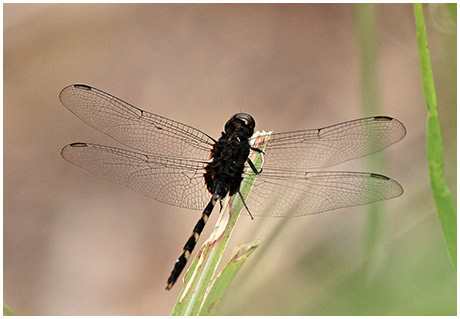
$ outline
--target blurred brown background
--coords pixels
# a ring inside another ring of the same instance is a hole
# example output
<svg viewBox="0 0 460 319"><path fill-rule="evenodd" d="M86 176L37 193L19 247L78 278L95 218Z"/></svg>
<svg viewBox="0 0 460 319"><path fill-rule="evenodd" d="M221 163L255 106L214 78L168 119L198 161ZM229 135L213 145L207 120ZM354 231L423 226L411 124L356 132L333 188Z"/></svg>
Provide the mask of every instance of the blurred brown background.
<svg viewBox="0 0 460 319"><path fill-rule="evenodd" d="M60 104L57 94L68 84L83 83L97 87L144 109L194 126L217 138L226 120L236 112L248 112L254 116L259 130L285 131L319 127L373 114L361 106L359 53L352 5L292 5L66 4L4 4L4 301L20 315L168 315L182 286L180 281L170 293L164 290L166 279L200 213L161 204L118 185L94 176L64 161L60 155L61 147L72 142L91 142L119 146L116 142L82 122ZM345 209L309 217L285 219L251 219L242 216L229 248L260 237L263 245L250 258L224 300L218 314L254 315L369 314L456 314L456 274L448 260L429 186L425 149L426 110L421 85L412 5L378 5L378 74L381 114L396 117L406 125L408 133L404 140L384 151L385 165L383 171L376 171L362 160L343 165L344 169L371 171L391 176L404 186L404 196L383 203L377 246L371 262L363 260L363 238L367 208ZM436 16L436 10L425 8L446 156L446 177L456 198L456 32ZM372 264L365 283L357 270L367 263ZM200 242L212 231L208 226ZM216 220L216 210L210 224Z"/></svg>

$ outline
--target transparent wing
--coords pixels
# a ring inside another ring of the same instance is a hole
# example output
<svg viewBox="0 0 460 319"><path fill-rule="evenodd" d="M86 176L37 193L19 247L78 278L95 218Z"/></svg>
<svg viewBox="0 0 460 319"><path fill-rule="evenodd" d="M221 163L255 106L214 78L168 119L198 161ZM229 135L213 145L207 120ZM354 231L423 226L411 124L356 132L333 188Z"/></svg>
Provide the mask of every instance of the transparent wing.
<svg viewBox="0 0 460 319"><path fill-rule="evenodd" d="M63 105L87 124L108 135L123 144L143 152L201 160L208 159L214 140L206 134L190 126L140 109L98 89L84 85L69 85L62 90L59 97Z"/></svg>
<svg viewBox="0 0 460 319"><path fill-rule="evenodd" d="M346 172L307 172L273 169L266 168L255 180L247 204L253 215L258 216L284 217L308 215L345 207L363 205L399 196L403 193L402 187L396 181L381 175L368 173ZM64 159L90 172L126 186L135 191L164 203L190 209L203 210L209 200L209 194L205 185L203 175L205 162L144 154L107 146L87 143L74 143L64 147L61 153Z"/></svg>
<svg viewBox="0 0 460 319"><path fill-rule="evenodd" d="M271 134L265 152L265 161L264 168L280 168L300 170L308 170L314 168L320 168L332 166L349 160L365 156L378 151L402 139L406 135L406 130L403 124L397 120L386 116L367 117L322 128Z"/></svg>
<svg viewBox="0 0 460 319"><path fill-rule="evenodd" d="M135 191L164 203L185 208L200 210L205 207L210 197L205 185L203 175L205 162L148 155L112 147L87 143L74 143L64 147L61 152L64 159L73 164L105 178L126 186Z"/></svg>
<svg viewBox="0 0 460 319"><path fill-rule="evenodd" d="M400 196L403 192L402 187L396 181L384 176L370 173L348 172L308 172L281 170L264 168L263 172L256 177L248 199L247 204L252 214L258 216L283 217L300 216L319 213L340 208L363 205Z"/></svg>

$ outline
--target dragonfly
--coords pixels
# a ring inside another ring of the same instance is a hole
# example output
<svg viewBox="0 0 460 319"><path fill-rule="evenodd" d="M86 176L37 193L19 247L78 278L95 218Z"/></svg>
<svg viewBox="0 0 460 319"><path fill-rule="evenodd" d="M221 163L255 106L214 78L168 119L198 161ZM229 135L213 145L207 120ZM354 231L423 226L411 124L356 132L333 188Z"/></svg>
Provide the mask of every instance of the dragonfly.
<svg viewBox="0 0 460 319"><path fill-rule="evenodd" d="M129 148L125 149L84 142L72 143L62 148L61 155L65 160L94 174L126 186L135 191L165 204L202 211L202 214L167 280L166 290L171 290L183 270L216 203L228 196L241 196L239 188L248 169L258 176L253 180L250 196L243 202L250 216L288 217L309 215L347 207L359 206L400 196L403 192L401 185L391 178L374 173L339 171L317 171L316 169L328 167L375 153L402 139L406 133L404 125L396 119L388 116L375 116L353 120L316 129L308 129L277 133L263 133L258 135L270 134L264 152L251 146L254 139L255 119L246 113L235 114L227 121L220 138L216 139L192 126L145 111L99 89L83 84L75 84L65 87L60 93L59 98L63 105L83 121ZM263 167L259 172L249 158L250 151L261 152L264 160Z"/></svg>

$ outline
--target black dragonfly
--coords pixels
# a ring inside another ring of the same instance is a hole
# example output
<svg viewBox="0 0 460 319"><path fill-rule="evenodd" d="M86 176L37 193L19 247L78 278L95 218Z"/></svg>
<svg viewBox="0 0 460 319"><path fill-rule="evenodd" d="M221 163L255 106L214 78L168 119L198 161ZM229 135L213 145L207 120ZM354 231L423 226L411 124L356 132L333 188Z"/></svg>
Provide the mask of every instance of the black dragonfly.
<svg viewBox="0 0 460 319"><path fill-rule="evenodd" d="M239 188L247 167L258 174L245 205L251 215L258 216L287 217L314 214L340 208L363 205L400 196L404 192L399 183L385 176L371 173L336 171L309 171L313 169L327 167L374 153L402 139L406 133L404 125L396 119L385 116L376 116L354 120L321 128L270 134L265 150L263 170L259 173L248 157L250 150L261 152L250 146L256 123L250 114L238 113L228 120L221 136L218 140L193 127L140 109L96 88L80 84L64 87L59 97L64 106L86 123L134 150L129 150L89 143L75 143L65 146L61 152L64 159L95 174L124 185L140 193L164 203L196 210L204 210L173 269L165 289L171 289L185 266L216 203L228 195L241 196Z"/></svg>

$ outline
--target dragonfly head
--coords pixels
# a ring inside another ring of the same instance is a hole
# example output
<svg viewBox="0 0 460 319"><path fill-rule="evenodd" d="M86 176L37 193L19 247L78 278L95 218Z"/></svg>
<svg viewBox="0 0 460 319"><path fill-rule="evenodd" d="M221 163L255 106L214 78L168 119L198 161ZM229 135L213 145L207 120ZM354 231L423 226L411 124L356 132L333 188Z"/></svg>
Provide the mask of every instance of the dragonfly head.
<svg viewBox="0 0 460 319"><path fill-rule="evenodd" d="M241 138L242 137L248 138L252 136L254 132L255 125L255 121L253 117L246 113L238 113L233 116L229 119L225 125L225 132L228 134L234 134Z"/></svg>

